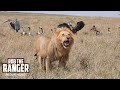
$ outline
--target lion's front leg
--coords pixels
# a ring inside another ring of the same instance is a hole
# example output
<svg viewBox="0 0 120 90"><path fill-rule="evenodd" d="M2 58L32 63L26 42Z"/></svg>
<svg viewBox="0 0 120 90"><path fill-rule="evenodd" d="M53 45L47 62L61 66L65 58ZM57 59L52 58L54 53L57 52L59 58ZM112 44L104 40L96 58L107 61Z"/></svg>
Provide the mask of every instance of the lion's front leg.
<svg viewBox="0 0 120 90"><path fill-rule="evenodd" d="M50 57L47 57L46 62L45 60L46 66L46 71L51 71L51 64Z"/></svg>
<svg viewBox="0 0 120 90"><path fill-rule="evenodd" d="M43 59L43 70L46 70L46 59Z"/></svg>
<svg viewBox="0 0 120 90"><path fill-rule="evenodd" d="M59 61L59 65L57 66L65 68L66 66L66 65L68 58L68 54L62 57L61 58Z"/></svg>
<svg viewBox="0 0 120 90"><path fill-rule="evenodd" d="M41 56L38 56L39 68L41 71L42 69L42 67Z"/></svg>
<svg viewBox="0 0 120 90"><path fill-rule="evenodd" d="M52 61L54 61L54 54L55 56L53 44L54 43L49 44L48 48L49 47L48 49L46 61L45 60L46 66L46 71L51 71L52 67Z"/></svg>
<svg viewBox="0 0 120 90"><path fill-rule="evenodd" d="M38 58L39 66L40 71L41 70L44 70L44 60L40 55Z"/></svg>

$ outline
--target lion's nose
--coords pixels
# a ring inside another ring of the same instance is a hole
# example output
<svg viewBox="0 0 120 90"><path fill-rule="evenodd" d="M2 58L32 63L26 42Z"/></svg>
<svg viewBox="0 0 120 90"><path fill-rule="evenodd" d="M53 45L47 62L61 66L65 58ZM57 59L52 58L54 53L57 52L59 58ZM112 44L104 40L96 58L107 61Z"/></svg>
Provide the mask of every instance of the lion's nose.
<svg viewBox="0 0 120 90"><path fill-rule="evenodd" d="M67 37L68 41L70 38L71 37Z"/></svg>

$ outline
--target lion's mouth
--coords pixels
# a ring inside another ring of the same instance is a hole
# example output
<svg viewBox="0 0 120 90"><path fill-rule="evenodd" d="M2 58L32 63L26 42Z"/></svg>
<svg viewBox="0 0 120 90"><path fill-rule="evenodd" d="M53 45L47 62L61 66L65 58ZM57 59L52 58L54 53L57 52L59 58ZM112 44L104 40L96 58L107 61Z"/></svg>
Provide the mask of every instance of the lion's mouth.
<svg viewBox="0 0 120 90"><path fill-rule="evenodd" d="M63 42L63 47L65 48L69 47L70 43L70 40L67 40Z"/></svg>

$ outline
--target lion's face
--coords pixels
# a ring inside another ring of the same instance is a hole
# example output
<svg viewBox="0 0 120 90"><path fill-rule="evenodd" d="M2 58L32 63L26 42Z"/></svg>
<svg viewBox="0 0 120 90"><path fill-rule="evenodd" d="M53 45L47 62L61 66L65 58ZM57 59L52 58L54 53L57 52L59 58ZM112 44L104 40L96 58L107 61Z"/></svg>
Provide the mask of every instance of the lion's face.
<svg viewBox="0 0 120 90"><path fill-rule="evenodd" d="M71 33L69 31L63 30L64 31L60 31L58 35L58 39L59 39L61 44L64 49L71 47L71 46L73 43L73 39Z"/></svg>

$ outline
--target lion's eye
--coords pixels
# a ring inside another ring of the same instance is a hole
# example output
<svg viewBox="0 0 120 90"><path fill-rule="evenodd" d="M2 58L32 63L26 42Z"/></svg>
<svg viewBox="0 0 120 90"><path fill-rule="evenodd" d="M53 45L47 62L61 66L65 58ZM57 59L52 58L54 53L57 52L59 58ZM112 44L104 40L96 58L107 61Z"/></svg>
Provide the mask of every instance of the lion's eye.
<svg viewBox="0 0 120 90"><path fill-rule="evenodd" d="M61 35L64 36L64 34Z"/></svg>

